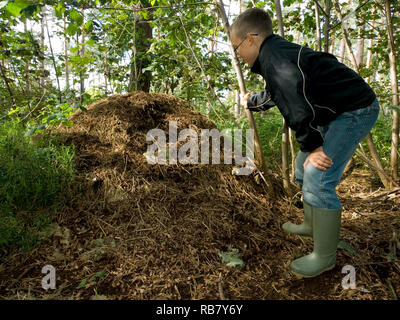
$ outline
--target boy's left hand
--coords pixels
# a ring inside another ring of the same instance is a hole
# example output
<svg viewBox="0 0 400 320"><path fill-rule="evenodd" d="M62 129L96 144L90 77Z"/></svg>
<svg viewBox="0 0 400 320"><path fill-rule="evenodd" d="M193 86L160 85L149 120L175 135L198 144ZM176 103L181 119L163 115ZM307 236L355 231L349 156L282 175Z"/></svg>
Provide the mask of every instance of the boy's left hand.
<svg viewBox="0 0 400 320"><path fill-rule="evenodd" d="M248 109L247 102L249 98L251 95L250 93L246 93L246 94L243 95L243 94L240 95L243 102L244 108L247 109Z"/></svg>
<svg viewBox="0 0 400 320"><path fill-rule="evenodd" d="M309 162L317 169L324 171L329 168L333 165L332 159L327 156L323 151L323 150L322 146L321 146L311 152L304 162L303 167L305 169L308 162Z"/></svg>

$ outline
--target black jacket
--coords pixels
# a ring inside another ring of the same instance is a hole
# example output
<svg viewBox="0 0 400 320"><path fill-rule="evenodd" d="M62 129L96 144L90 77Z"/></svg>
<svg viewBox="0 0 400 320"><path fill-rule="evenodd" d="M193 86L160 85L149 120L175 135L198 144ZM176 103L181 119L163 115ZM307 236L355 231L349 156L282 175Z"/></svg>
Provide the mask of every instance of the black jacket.
<svg viewBox="0 0 400 320"><path fill-rule="evenodd" d="M305 152L309 152L323 145L323 137L316 128L330 122L343 112L362 108L368 106L376 99L376 95L369 85L354 71L338 61L334 55L322 52L317 52L311 49L288 41L274 34L267 37L261 45L258 57L251 68L252 72L262 75L266 83L265 91L252 95L248 100L249 110L256 111L266 110L276 105L279 109L290 128L296 131L296 138L300 145L300 149Z"/></svg>

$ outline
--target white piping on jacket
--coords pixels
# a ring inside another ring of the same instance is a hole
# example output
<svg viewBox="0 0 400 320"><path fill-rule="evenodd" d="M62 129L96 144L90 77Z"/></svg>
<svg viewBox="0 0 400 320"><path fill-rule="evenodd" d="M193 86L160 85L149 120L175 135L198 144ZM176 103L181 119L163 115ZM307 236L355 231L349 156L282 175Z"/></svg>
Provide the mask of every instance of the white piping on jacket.
<svg viewBox="0 0 400 320"><path fill-rule="evenodd" d="M319 106L321 105L314 104L316 107L323 108L327 109L333 113L337 114L336 113L336 112L329 108L324 106Z"/></svg>
<svg viewBox="0 0 400 320"><path fill-rule="evenodd" d="M310 121L309 126L313 129L317 131L321 136L324 142L324 139L320 131L312 126L311 123L315 118L315 112L313 108L311 103L309 101L306 96L305 89L305 77L303 72L300 66L300 57L301 51L303 47L301 45L300 48L298 55L298 62L297 60L298 67L302 75L303 79L303 94L305 99L309 105L313 113L313 119Z"/></svg>

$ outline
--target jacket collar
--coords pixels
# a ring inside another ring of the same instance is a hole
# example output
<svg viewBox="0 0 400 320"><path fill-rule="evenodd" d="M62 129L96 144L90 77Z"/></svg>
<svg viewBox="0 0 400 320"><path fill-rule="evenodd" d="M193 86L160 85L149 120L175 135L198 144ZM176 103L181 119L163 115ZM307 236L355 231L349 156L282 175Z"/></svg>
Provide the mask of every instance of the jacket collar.
<svg viewBox="0 0 400 320"><path fill-rule="evenodd" d="M263 41L260 46L259 53L259 54L256 59L253 65L250 70L254 73L261 74L261 64L259 60L260 54L261 51L263 46L265 45L267 41L275 37L277 35L273 34L270 34L272 35L267 36Z"/></svg>

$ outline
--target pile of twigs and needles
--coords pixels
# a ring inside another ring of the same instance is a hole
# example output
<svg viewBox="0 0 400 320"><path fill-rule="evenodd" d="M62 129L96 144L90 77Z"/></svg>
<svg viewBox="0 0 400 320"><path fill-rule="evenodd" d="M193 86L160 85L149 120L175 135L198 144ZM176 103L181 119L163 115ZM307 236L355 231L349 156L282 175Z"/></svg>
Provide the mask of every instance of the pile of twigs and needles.
<svg viewBox="0 0 400 320"><path fill-rule="evenodd" d="M189 103L167 94L135 92L131 94L114 95L89 105L86 112L79 110L70 118L75 124L71 127L59 126L50 133L61 138L62 143L75 146L77 190L72 200L55 215L49 237L37 247L29 252L10 254L6 262L0 265L0 296L5 299L269 299L397 299L400 294L400 270L398 232L400 228L400 192L380 189L374 174L368 171L356 170L337 187L343 206L341 239L335 268L315 278L309 279L298 279L290 273L289 265L292 260L312 251L313 241L284 233L280 226L287 221L302 222L302 210L298 197L286 197L282 191L279 168L264 177L276 191L271 193L262 179L257 184L253 175L233 175L231 164L171 164L149 164L144 154L151 143L145 140L149 129L159 128L168 134L169 121L177 121L178 131L187 128L197 130L215 128L214 123L194 109ZM52 265L56 272L56 289L43 290L41 281L44 275L41 271L45 265ZM354 266L356 274L356 287L343 287L342 280L347 274L341 271L346 265Z"/></svg>

